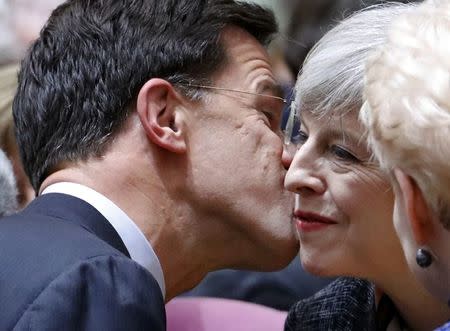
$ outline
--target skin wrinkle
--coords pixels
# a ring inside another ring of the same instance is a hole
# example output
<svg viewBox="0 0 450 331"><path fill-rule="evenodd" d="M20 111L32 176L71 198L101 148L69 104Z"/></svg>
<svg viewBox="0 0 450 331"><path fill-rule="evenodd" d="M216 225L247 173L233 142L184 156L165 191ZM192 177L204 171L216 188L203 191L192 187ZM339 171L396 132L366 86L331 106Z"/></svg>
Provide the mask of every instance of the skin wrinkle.
<svg viewBox="0 0 450 331"><path fill-rule="evenodd" d="M325 123L320 129L325 133L321 137L320 145L324 145L324 148L328 148L329 141L334 142L336 137L338 136L337 131L328 128L328 127ZM346 161L341 160L337 161L333 160L329 160L339 171L339 173L345 173L354 170L350 168L356 165L352 163L348 164L344 162ZM344 137L348 135L345 131L343 131L341 137ZM361 165L366 164L362 160ZM321 161L325 161L325 159L320 158ZM356 154L360 154L353 151L352 152ZM361 156L357 155L360 160ZM344 142L344 146L348 144ZM352 141L355 139L349 139ZM304 127L304 122L302 122ZM344 140L343 138L340 139Z"/></svg>
<svg viewBox="0 0 450 331"><path fill-rule="evenodd" d="M440 315L449 317L420 288L404 262L403 253L392 225L392 203L388 200L394 196L385 174L378 169L370 152L359 162L341 162L338 157L323 162L323 168L317 168L313 160L317 156L326 160L327 154L319 154L323 151L311 152L310 146L299 152L292 164L292 177L287 186L292 192L297 192L296 207L306 211L312 211L319 214L333 212L339 223L314 231L303 231L300 225L301 257L308 270L313 270L329 276L337 276L346 273L352 276L361 276L372 281L392 298L411 329L431 330L441 318L433 318ZM330 122L329 114L334 111L335 126L341 130L340 143L353 145L343 129L362 135L356 138L356 146L365 147L366 133L351 121L338 114L352 109L352 100L359 104L362 100L362 94L348 92L362 92L363 73L349 71L345 69L360 67L361 56L365 54L354 49L353 45L346 47L351 54L340 54L343 62L352 63L346 67L333 65L337 54L331 55L329 50L334 49L332 42L340 39L338 33L329 40L325 39L323 48L316 53L310 53L310 57L305 66L306 70L300 76L296 95L297 99L323 115L320 123ZM326 190L318 185L312 187L313 179L321 178L327 185ZM314 108L318 103L320 91L327 100L322 107ZM361 24L355 24L353 36L349 34L346 40L353 42L357 29L361 30ZM310 120L310 130L326 130L319 128ZM370 42L366 42L368 51L376 46ZM305 190L308 186L315 189L315 195ZM381 92L378 97L384 102L386 93ZM323 78L324 85L319 84L317 77ZM341 80L349 83L343 90ZM389 124L398 122L390 120L385 120ZM330 170L337 170L345 173L339 174ZM411 133L414 137L414 130L404 130ZM315 132L308 130L311 138ZM379 68L375 68L374 73L378 74ZM396 100L397 105L401 105L401 100ZM395 61L409 67L402 61ZM334 80L342 71L343 75ZM352 55L357 52L358 59ZM390 111L395 115L399 111ZM299 108L304 111L303 104ZM362 156L357 153L359 160ZM365 44L363 40L358 44Z"/></svg>
<svg viewBox="0 0 450 331"><path fill-rule="evenodd" d="M192 125L190 157L197 158L197 166L192 175L188 174L189 195L207 216L208 222L212 222L220 216L220 221L228 228L232 228L233 235L225 238L237 247L242 247L242 240L233 243L234 239L245 237L258 245L259 249L256 255L270 256L273 261L279 260L282 249L273 249L283 243L282 238L291 237L295 240L290 217L293 199L291 194L283 189L283 179L286 172L281 161L282 145L281 139L271 129L272 123L268 123L258 106L259 98L228 91L219 91L205 90L210 99L203 102L199 110L190 109L187 113L188 120ZM241 42L240 33L231 30L233 38L226 41L228 52L228 67L211 78L211 86L254 92L261 86L273 83L266 51L257 47L258 51ZM274 235L280 243L267 247L267 238ZM230 164L221 171L221 175L217 176L217 164ZM246 249L243 259L256 252ZM255 165L251 172L238 170L248 168L249 164ZM262 204L261 208L247 208L257 204ZM279 201L282 208L274 206L274 201ZM283 259L291 258L290 254L283 253ZM255 217L254 213L260 209L264 211ZM296 250L297 241L290 244ZM246 49L252 53L247 55L242 52ZM265 59L260 61L254 61L255 58ZM215 205L214 210L207 206ZM196 116L188 115L192 111ZM218 243L212 243L214 248ZM271 190L275 193L268 195Z"/></svg>
<svg viewBox="0 0 450 331"><path fill-rule="evenodd" d="M364 131L357 120L356 112L347 112L344 116L338 115L318 118L315 114L303 112L301 113L302 127L308 139L300 149L301 159L294 158L293 164L305 190L312 183L311 179L320 180L320 186L311 186L309 191L300 192L301 198L301 208L307 211L317 212L324 216L337 220L338 224L330 228L330 232L324 232L320 244L316 242L315 233L307 234L301 238L302 247L301 254L306 267L310 271L324 275L329 272L324 261L335 259L340 259L341 254L349 255L347 263L359 261L367 258L367 251L352 252L351 247L364 247L359 243L362 233L374 232L372 224L366 231L363 224L370 224L363 212L363 206L378 200L377 205L387 204L389 195L388 182L383 173L374 167L365 167L369 163L363 158L370 159L371 154L365 145L360 143L358 133ZM333 145L341 146L363 161L346 160L337 155L330 149ZM359 275L357 268L347 268L341 267L339 273L344 272L348 274ZM378 263L376 259L368 263L368 273L370 277ZM330 256L317 258L318 251L328 250ZM376 236L381 236L386 230L381 230ZM356 194L359 198L351 199L352 194ZM385 197L380 199L380 193ZM346 120L347 126L343 125Z"/></svg>
<svg viewBox="0 0 450 331"><path fill-rule="evenodd" d="M254 153L258 153L261 162L264 162L263 166L263 170L266 175L269 175L268 171L271 169L272 165L270 164L270 160L274 158L270 156L277 156L274 151L267 150L257 152L262 146L264 147L265 145L263 141L264 137L262 136L258 136L256 140L250 139L251 142L255 142L253 150ZM252 138L249 135L251 131L246 126L254 126L255 121L252 117L257 116L256 120L261 122L261 120L266 127L267 123L262 117L261 113L257 112L259 113L254 115L253 114L249 117L247 121L239 127L239 131L243 137L243 143L246 143L245 138ZM249 190L249 194L251 194L251 190Z"/></svg>

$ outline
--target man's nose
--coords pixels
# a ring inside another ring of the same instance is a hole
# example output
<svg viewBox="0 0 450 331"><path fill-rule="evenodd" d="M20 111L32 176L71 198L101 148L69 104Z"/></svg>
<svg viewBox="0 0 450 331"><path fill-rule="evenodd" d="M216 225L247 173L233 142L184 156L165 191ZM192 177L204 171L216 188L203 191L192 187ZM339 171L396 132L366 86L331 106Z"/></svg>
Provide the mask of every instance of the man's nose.
<svg viewBox="0 0 450 331"><path fill-rule="evenodd" d="M282 163L285 169L288 170L293 160L295 153L295 147L284 144L283 148L282 159Z"/></svg>

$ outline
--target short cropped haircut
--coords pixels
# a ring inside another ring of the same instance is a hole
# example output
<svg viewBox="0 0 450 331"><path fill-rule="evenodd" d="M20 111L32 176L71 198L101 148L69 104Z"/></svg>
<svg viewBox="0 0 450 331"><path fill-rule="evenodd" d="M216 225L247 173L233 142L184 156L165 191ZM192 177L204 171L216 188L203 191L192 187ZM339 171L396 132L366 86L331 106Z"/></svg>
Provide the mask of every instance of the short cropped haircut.
<svg viewBox="0 0 450 331"><path fill-rule="evenodd" d="M421 5L418 9L400 17L395 23L390 31L388 41L370 59L367 66L365 92L367 99L360 114L362 120L369 130L369 142L382 167L390 171L398 167L415 180L432 210L440 219L445 228L450 230L450 150L449 146L450 124L450 3L446 1L428 1Z"/></svg>
<svg viewBox="0 0 450 331"><path fill-rule="evenodd" d="M265 46L277 29L273 13L257 5L228 0L70 0L55 9L41 33L39 38L32 46L23 62L19 78L19 86L13 107L17 138L25 170L35 190L56 166L63 161L73 162L101 155L118 132L132 110L140 89L150 78L161 78L169 81L189 98L199 94L182 87L188 83L197 84L208 79L226 63L226 51L221 43L220 36L225 27L232 25L245 30Z"/></svg>
<svg viewBox="0 0 450 331"><path fill-rule="evenodd" d="M415 4L384 4L370 7L355 13L340 23L324 35L308 54L301 70L296 84L295 101L294 107L299 111L307 111L320 116L331 114L343 114L349 111L358 110L362 104L365 62L369 54L385 41L388 28L394 18L411 9Z"/></svg>

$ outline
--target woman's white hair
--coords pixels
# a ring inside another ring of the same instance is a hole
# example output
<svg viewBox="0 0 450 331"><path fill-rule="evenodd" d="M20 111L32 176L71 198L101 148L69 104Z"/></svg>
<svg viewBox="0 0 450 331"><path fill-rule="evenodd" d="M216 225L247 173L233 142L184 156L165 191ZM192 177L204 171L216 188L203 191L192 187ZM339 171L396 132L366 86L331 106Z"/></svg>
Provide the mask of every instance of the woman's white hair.
<svg viewBox="0 0 450 331"><path fill-rule="evenodd" d="M360 114L360 118L369 130L369 143L382 166L389 170L399 168L412 177L422 191L426 200L446 228L450 230L450 53L450 2L446 0L434 0L423 3L420 7L396 20L390 31L387 43L378 50L368 62L366 74L366 101Z"/></svg>
<svg viewBox="0 0 450 331"><path fill-rule="evenodd" d="M318 115L324 115L330 113L337 114L352 110L359 110L362 104L365 62L369 54L385 42L388 28L396 17L416 6L412 4L389 3L369 7L352 15L340 23L326 34L320 40L312 49L308 55L299 74L296 85L295 100L293 106L298 111L306 110Z"/></svg>

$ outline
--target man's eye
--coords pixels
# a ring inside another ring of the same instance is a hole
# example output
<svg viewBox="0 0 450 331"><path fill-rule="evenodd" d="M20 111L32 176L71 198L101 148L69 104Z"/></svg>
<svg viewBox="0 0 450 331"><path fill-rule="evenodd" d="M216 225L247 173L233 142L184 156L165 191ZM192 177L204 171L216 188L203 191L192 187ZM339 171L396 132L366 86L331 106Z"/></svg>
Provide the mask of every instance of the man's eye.
<svg viewBox="0 0 450 331"><path fill-rule="evenodd" d="M273 115L271 112L266 111L262 111L262 114L266 116L266 117L270 122L272 121L274 116Z"/></svg>
<svg viewBox="0 0 450 331"><path fill-rule="evenodd" d="M267 120L267 125L271 127L273 129L281 132L281 130L280 126L281 126L280 122L281 120L277 113L273 111L269 111L265 110L267 111L261 111L261 112Z"/></svg>
<svg viewBox="0 0 450 331"><path fill-rule="evenodd" d="M331 152L339 159L349 162L360 162L360 160L355 156L351 153L345 149L339 146L335 145L331 146Z"/></svg>

